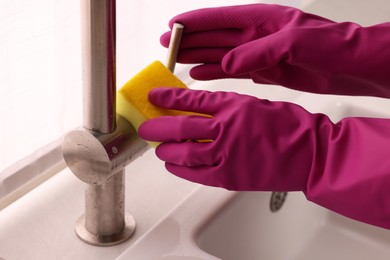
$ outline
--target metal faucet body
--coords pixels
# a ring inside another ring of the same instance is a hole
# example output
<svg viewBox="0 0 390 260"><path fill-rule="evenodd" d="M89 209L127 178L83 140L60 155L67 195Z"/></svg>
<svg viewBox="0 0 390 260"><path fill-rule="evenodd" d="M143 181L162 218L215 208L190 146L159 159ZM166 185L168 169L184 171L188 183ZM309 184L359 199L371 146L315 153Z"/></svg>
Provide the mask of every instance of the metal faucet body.
<svg viewBox="0 0 390 260"><path fill-rule="evenodd" d="M87 243L100 246L111 246L122 242L130 238L135 229L135 220L129 215L125 213L125 181L124 167L148 149L148 145L137 136L136 132L124 118L116 115L116 43L116 0L81 0L83 83L83 126L67 134L63 142L63 153L65 161L74 174L87 185L85 193L85 213L77 220L75 228L77 236Z"/></svg>
<svg viewBox="0 0 390 260"><path fill-rule="evenodd" d="M89 244L101 246L111 246L122 242L130 238L135 229L135 221L131 215L125 213L125 182L124 167L140 156L149 148L146 142L140 139L134 129L127 120L116 114L116 54L115 50L116 30L116 0L81 0L82 42L83 76L83 127L70 132L65 137L63 143L63 155L68 166L77 177L87 184L85 195L85 212L76 223L76 232L79 238ZM182 24L174 23L166 63L168 68L172 73L174 70L181 37L184 28Z"/></svg>

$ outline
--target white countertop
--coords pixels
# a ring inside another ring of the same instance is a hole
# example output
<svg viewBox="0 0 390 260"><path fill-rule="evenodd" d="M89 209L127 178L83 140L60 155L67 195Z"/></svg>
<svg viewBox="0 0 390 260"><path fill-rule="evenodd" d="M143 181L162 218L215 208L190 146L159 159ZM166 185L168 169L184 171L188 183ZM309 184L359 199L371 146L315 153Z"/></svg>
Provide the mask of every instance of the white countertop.
<svg viewBox="0 0 390 260"><path fill-rule="evenodd" d="M126 209L136 219L137 227L135 234L130 240L120 245L106 248L87 245L76 237L73 226L76 220L84 211L84 184L79 180L67 168L41 185L0 212L0 257L7 260L32 259L114 259L156 223L160 218L174 207L188 194L199 185L194 184L175 177L165 171L163 163L155 157L153 151L149 150L140 158L126 168Z"/></svg>

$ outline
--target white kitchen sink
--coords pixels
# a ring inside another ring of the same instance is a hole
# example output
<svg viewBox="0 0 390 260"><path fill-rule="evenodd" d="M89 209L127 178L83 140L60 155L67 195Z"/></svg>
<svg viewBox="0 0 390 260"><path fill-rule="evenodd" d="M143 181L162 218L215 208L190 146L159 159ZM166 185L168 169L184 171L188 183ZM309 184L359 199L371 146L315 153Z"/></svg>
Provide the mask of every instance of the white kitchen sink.
<svg viewBox="0 0 390 260"><path fill-rule="evenodd" d="M225 260L236 259L244 260L263 259L288 260L321 260L338 259L349 260L388 259L390 254L390 231L375 227L348 219L307 201L301 193L289 193L283 207L277 212L271 212L269 208L270 198L270 193L254 192L244 192L236 195L232 201L203 227L199 233L198 242L200 248L213 255Z"/></svg>

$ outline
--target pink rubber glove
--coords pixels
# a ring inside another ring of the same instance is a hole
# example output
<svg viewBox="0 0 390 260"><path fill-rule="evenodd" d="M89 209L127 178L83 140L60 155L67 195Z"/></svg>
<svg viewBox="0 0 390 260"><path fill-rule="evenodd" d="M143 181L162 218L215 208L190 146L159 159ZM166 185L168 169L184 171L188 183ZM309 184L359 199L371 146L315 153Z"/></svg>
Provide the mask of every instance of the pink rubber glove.
<svg viewBox="0 0 390 260"><path fill-rule="evenodd" d="M379 226L390 228L390 161L388 157L390 146L390 120L369 118L347 118L336 124L332 123L327 116L320 114L311 114L298 105L285 102L272 102L249 96L226 92L212 92L171 88L159 88L150 92L149 99L157 106L173 109L197 112L212 115L212 117L188 116L171 116L155 118L146 122L139 127L139 135L146 140L162 142L156 149L157 156L166 163L166 168L175 175L196 183L240 191L303 191L309 200L352 218ZM214 140L211 142L198 142L193 140Z"/></svg>
<svg viewBox="0 0 390 260"><path fill-rule="evenodd" d="M175 21L184 24L185 28L179 53L178 61L182 63L195 64L202 64L193 68L190 73L194 79L205 80L224 78L250 78L257 83L281 85L293 89L316 93L331 94L362 95L384 97L390 97L390 79L389 75L390 59L390 23L367 27L362 27L354 23L337 23L318 16L306 13L294 8L275 5L260 4L202 9L189 12L174 17L170 22L170 27ZM168 47L170 31L161 37L161 43Z"/></svg>

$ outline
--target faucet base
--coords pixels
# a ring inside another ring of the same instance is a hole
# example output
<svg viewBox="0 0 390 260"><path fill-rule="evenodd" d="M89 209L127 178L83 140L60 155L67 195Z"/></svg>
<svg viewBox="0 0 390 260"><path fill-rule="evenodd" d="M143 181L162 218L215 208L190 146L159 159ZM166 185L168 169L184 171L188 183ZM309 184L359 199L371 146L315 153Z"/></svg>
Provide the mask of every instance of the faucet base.
<svg viewBox="0 0 390 260"><path fill-rule="evenodd" d="M83 215L76 221L75 226L75 231L78 237L83 241L91 245L98 246L111 246L119 244L129 239L133 234L136 228L136 224L134 218L129 214L125 214L125 225L124 229L120 232L112 235L98 236L89 232L86 228L85 223L85 216Z"/></svg>

